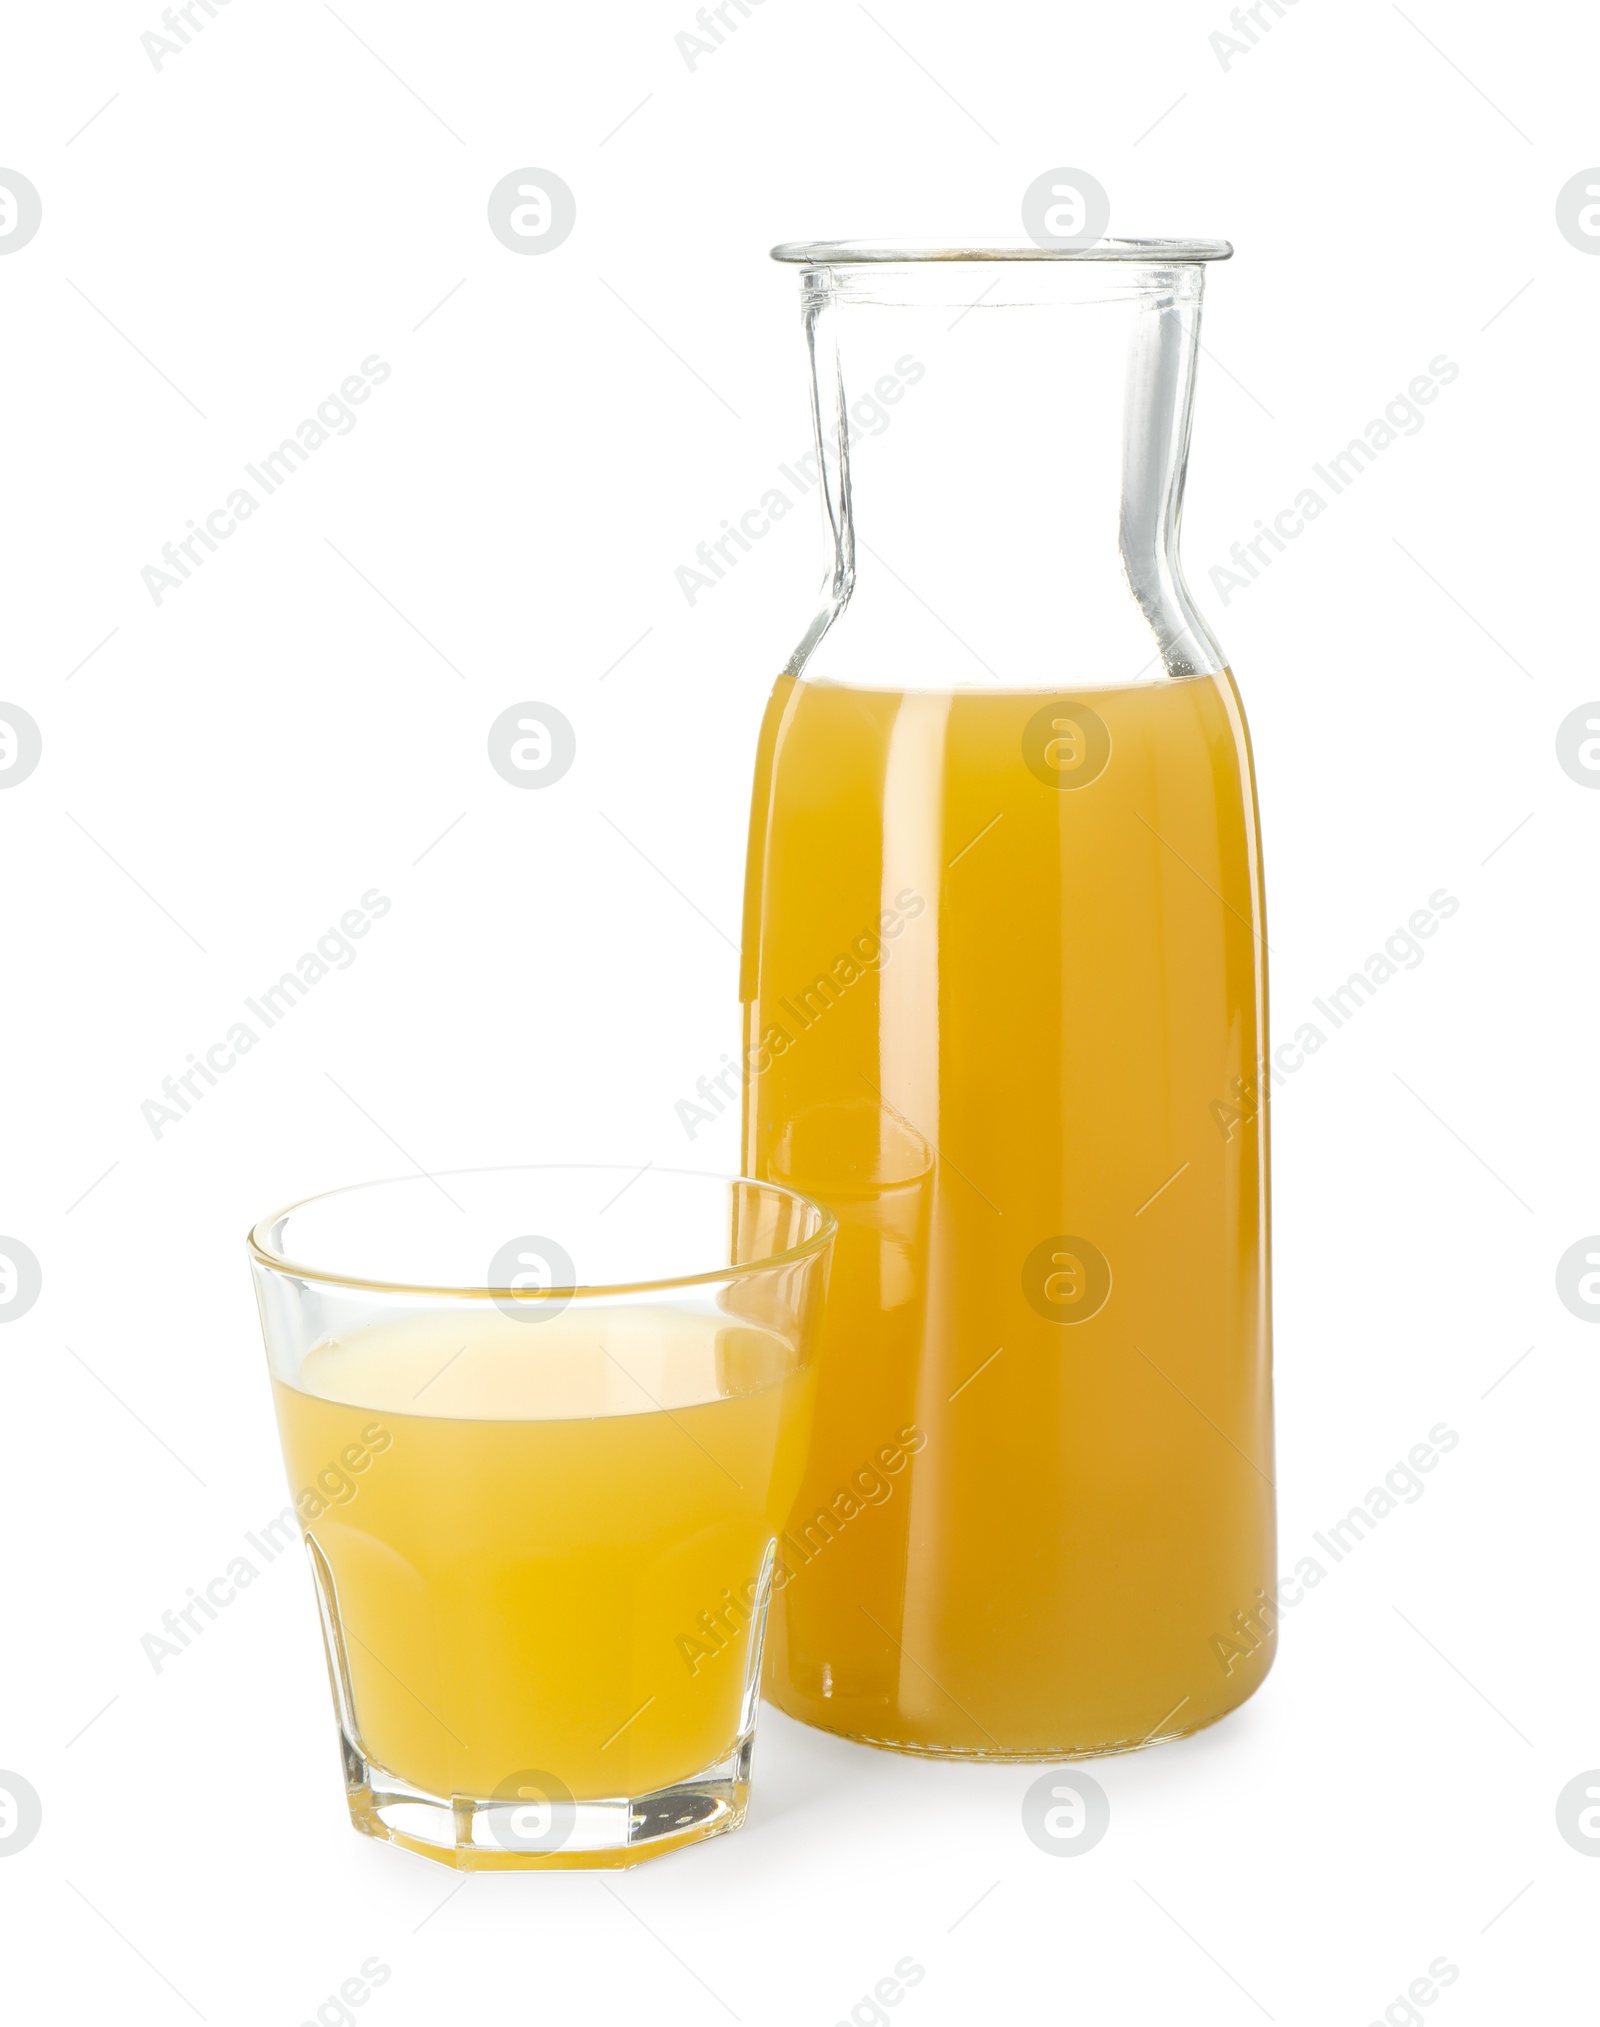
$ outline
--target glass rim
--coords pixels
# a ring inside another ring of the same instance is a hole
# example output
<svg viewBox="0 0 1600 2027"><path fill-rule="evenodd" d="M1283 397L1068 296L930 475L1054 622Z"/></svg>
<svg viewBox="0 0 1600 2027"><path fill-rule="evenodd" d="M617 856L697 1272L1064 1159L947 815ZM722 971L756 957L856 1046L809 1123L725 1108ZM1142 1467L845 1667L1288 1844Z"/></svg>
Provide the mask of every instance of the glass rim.
<svg viewBox="0 0 1600 2027"><path fill-rule="evenodd" d="M777 262L815 267L892 264L995 262L1000 261L1140 263L1155 266L1202 263L1230 259L1234 250L1231 242L1221 239L1106 238L1081 246L1046 247L1028 239L999 239L956 243L910 240L889 243L861 240L783 242L770 249L770 257Z"/></svg>
<svg viewBox="0 0 1600 2027"><path fill-rule="evenodd" d="M374 1178L303 1196L256 1221L246 1233L246 1248L254 1262L270 1271L306 1281L375 1293L498 1302L562 1300L659 1292L729 1282L805 1260L826 1248L838 1231L837 1219L827 1205L786 1186L747 1176L647 1165L654 1174L730 1186L740 1184L786 1199L815 1213L820 1221L814 1234L790 1248L749 1261L685 1275L595 1283L558 1284L531 1293L525 1288L471 1284L400 1281L340 1272L292 1259L268 1243L270 1228L293 1213L336 1197L419 1182L442 1182L461 1177L519 1174L627 1174L636 1178L644 1172L620 1163L509 1164Z"/></svg>

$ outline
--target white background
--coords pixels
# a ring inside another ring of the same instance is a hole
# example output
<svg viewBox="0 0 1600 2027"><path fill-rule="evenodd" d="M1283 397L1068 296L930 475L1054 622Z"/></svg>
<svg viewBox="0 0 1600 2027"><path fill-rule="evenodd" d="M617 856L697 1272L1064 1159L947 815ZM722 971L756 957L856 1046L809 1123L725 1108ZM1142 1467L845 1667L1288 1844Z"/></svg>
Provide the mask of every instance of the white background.
<svg viewBox="0 0 1600 2027"><path fill-rule="evenodd" d="M1451 2024L1576 2016L1599 1866L1557 1835L1556 1794L1600 1758L1592 1597L1598 1333L1556 1300L1556 1259L1600 1223L1594 1154L1595 846L1600 797L1557 767L1556 726L1600 691L1588 611L1595 550L1593 308L1600 267L1556 231L1556 192L1600 157L1592 104L1600 27L1587 9L1299 0L1223 68L1221 3L1090 8L766 0L691 71L674 42L689 9L232 0L157 71L141 47L155 4L19 8L7 24L0 157L43 193L43 229L0 266L4 697L38 720L43 762L0 800L7 983L1 1229L39 1255L44 1293L0 1334L1 1763L39 1790L43 1830L0 1866L0 1987L17 2018L299 2024L374 1954L393 1971L359 2016L379 2027L452 2018L838 2023L906 1955L927 1973L888 2019L1370 2023L1442 1954L1461 1974L1420 2017ZM764 258L782 237L1015 235L1024 186L1056 164L1088 168L1112 194L1112 231L1229 235L1238 257L1210 274L1185 536L1190 581L1239 672L1260 773L1279 1035L1443 885L1461 910L1275 1101L1279 1478L1284 1568L1442 1419L1460 1446L1287 1620L1277 1670L1243 1711L1192 1741L1099 1765L1111 1830L1075 1859L1037 1851L1018 1818L1034 1769L923 1765L763 1718L751 1819L739 1836L610 1877L456 1877L347 1828L310 1583L287 1555L158 1677L139 1642L285 1501L241 1234L254 1215L309 1190L406 1167L567 1158L737 1167L731 1124L687 1140L672 1107L736 1043L736 935L750 764L764 693L813 606L821 537L808 507L691 608L672 574L810 438L794 274ZM139 1107L373 885L394 907L338 971L158 1141ZM1258 581L1222 604L1207 574L1440 352L1461 377ZM393 375L304 469L158 607L139 573L373 352ZM543 793L507 787L484 757L490 720L526 699L554 702L577 728L577 765ZM490 186L524 165L555 170L577 194L577 230L543 258L508 253L484 222Z"/></svg>

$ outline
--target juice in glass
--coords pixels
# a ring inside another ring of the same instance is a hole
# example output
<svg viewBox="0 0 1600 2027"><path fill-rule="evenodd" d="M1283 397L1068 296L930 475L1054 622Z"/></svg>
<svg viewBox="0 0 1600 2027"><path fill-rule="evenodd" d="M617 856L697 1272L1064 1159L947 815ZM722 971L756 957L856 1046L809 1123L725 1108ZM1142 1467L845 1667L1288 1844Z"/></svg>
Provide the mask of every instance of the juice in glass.
<svg viewBox="0 0 1600 2027"><path fill-rule="evenodd" d="M294 1385L273 1381L290 1478L322 1511L304 1521L359 1742L372 1764L431 1795L493 1796L522 1769L540 1769L577 1800L647 1794L710 1765L738 1733L750 1670L750 1626L770 1577L770 1546L798 1487L809 1420L811 1375L780 1338L755 1326L657 1305L565 1312L531 1330L495 1312L387 1323L311 1349Z"/></svg>

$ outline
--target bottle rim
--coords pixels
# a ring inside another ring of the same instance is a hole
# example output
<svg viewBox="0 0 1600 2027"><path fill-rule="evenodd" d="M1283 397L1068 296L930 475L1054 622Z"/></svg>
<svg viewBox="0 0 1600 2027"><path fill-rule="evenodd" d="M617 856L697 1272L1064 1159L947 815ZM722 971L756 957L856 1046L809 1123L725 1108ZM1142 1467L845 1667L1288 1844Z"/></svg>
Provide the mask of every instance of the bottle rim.
<svg viewBox="0 0 1600 2027"><path fill-rule="evenodd" d="M1103 238L1083 245L1043 246L1029 239L976 241L951 244L940 241L881 242L860 240L784 242L771 248L770 257L777 262L814 267L935 263L971 263L1000 261L1137 263L1154 266L1203 263L1231 259L1234 249L1230 241L1216 239Z"/></svg>

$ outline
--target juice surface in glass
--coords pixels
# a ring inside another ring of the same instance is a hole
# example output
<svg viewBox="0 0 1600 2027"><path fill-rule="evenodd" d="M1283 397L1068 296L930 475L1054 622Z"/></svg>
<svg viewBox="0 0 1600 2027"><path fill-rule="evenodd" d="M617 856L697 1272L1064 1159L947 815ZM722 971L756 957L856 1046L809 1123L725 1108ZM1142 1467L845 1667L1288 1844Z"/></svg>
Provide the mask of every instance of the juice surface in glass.
<svg viewBox="0 0 1600 2027"><path fill-rule="evenodd" d="M828 1729L914 1751L1048 1758L1131 1747L1211 1723L1259 1685L1273 1654L1274 1559L1264 1123L1256 1076L1267 1039L1259 852L1247 733L1230 674L1073 692L872 689L781 676L769 702L756 771L745 911L746 1168L827 1201L840 1223L821 1344L814 1444L780 1550L788 1575L774 1601L765 1690L784 1710Z"/></svg>
<svg viewBox="0 0 1600 2027"><path fill-rule="evenodd" d="M813 1373L777 1335L754 1326L662 1304L565 1311L532 1327L494 1312L411 1317L318 1345L304 1359L296 1386L273 1380L284 1449L328 1612L331 1604L360 1747L375 1765L433 1795L489 1797L522 1769L552 1775L579 1799L642 1795L712 1765L739 1733L752 1675L748 1624L770 1572L770 1544L797 1490L810 1417Z"/></svg>

